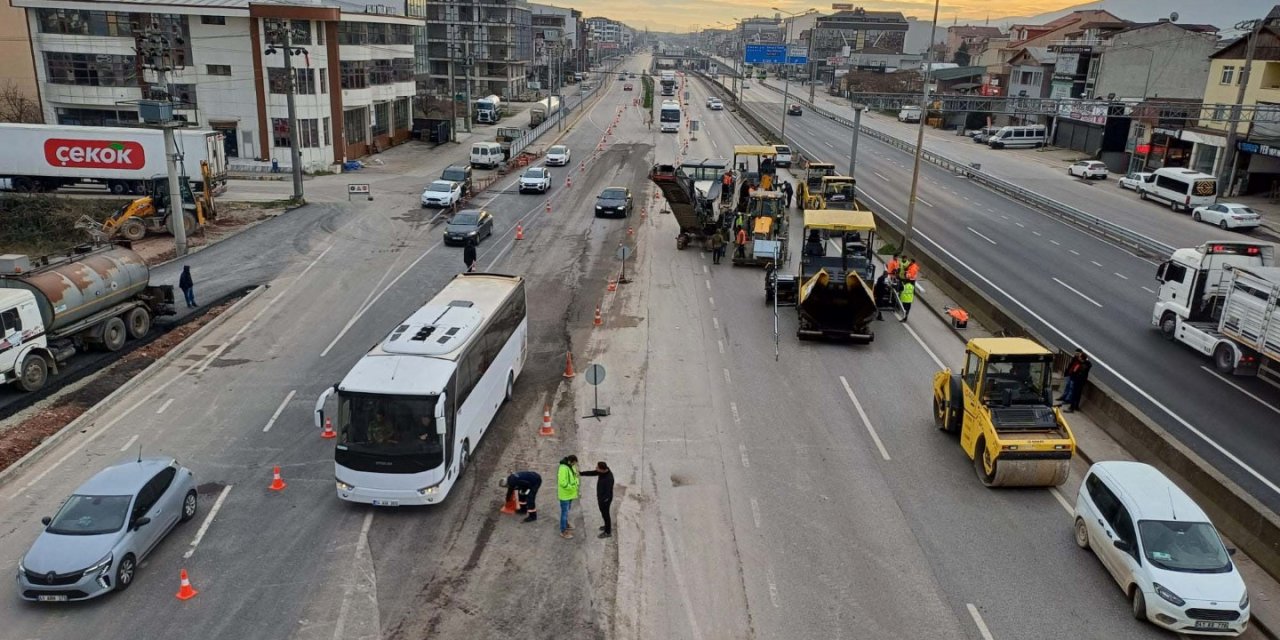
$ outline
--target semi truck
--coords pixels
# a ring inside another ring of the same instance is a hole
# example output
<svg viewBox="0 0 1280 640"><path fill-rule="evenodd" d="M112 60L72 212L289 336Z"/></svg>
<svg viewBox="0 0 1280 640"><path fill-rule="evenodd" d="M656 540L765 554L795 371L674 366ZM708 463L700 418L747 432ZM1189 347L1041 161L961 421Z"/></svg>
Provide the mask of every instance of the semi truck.
<svg viewBox="0 0 1280 640"><path fill-rule="evenodd" d="M148 333L156 316L174 315L174 294L172 285L151 285L148 266L141 256L123 245L83 245L63 254L36 258L13 254L0 255L0 383L10 383L27 392L40 390L58 367L80 351L91 349L118 351L131 339L141 338Z"/></svg>
<svg viewBox="0 0 1280 640"><path fill-rule="evenodd" d="M489 95L474 102L473 109L475 122L483 124L493 124L499 122L502 116L502 99L496 95Z"/></svg>
<svg viewBox="0 0 1280 640"><path fill-rule="evenodd" d="M167 172L163 132L155 129L2 123L0 127L0 147L6 150L0 157L0 189L25 192L46 191L87 183L102 184L115 194L146 194L153 176ZM224 133L214 131L180 129L175 132L177 148L181 157L180 170L190 178L194 190L203 190L202 163L207 165L214 193L221 193L226 188L227 170Z"/></svg>
<svg viewBox="0 0 1280 640"><path fill-rule="evenodd" d="M673 96L675 92L676 82L675 72L671 70L662 70L660 79L661 93L664 96Z"/></svg>
<svg viewBox="0 0 1280 640"><path fill-rule="evenodd" d="M1178 249L1158 267L1157 276L1160 286L1150 321L1167 339L1184 344L1212 359L1215 367L1220 373L1246 376L1257 375L1263 367L1280 362L1280 313L1275 309L1280 300L1280 269L1275 266L1275 246L1264 243L1226 241L1206 243L1198 247Z"/></svg>

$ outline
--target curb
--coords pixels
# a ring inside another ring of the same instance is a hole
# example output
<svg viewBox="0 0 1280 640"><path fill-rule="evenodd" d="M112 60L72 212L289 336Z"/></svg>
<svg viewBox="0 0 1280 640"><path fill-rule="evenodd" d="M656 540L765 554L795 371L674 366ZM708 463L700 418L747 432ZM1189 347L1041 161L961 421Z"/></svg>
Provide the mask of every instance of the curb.
<svg viewBox="0 0 1280 640"><path fill-rule="evenodd" d="M50 451L69 436L98 418L118 397L122 396L148 381L164 367L194 347L200 340L229 319L268 288L267 285L259 285L221 314L206 324L140 372L58 431L45 438L40 444L0 473L0 486L4 485L21 471L42 459Z"/></svg>

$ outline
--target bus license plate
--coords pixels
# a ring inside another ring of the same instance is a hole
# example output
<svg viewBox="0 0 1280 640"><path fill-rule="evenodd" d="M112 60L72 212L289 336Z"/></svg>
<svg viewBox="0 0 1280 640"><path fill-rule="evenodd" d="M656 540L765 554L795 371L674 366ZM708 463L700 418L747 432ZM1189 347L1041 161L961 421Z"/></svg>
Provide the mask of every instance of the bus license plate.
<svg viewBox="0 0 1280 640"><path fill-rule="evenodd" d="M68 597L65 595L38 595L38 601L43 602L64 602L68 600Z"/></svg>
<svg viewBox="0 0 1280 640"><path fill-rule="evenodd" d="M371 501L373 506L393 506L397 507L401 504L396 500L383 500L375 499Z"/></svg>
<svg viewBox="0 0 1280 640"><path fill-rule="evenodd" d="M1194 628L1199 629L1212 629L1216 630L1221 629L1229 629L1229 623L1225 622L1211 621L1196 621L1194 624Z"/></svg>

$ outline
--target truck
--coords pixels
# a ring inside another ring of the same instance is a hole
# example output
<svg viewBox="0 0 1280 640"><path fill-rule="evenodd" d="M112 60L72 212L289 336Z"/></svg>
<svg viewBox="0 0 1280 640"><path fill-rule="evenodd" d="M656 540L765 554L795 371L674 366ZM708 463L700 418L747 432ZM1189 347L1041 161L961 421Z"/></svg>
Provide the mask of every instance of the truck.
<svg viewBox="0 0 1280 640"><path fill-rule="evenodd" d="M487 124L493 124L499 122L502 116L502 99L496 95L490 95L476 100L473 105L474 121L478 123Z"/></svg>
<svg viewBox="0 0 1280 640"><path fill-rule="evenodd" d="M561 102L559 97L551 96L536 103L531 107L530 114L530 128L538 126L557 113L561 107Z"/></svg>
<svg viewBox="0 0 1280 640"><path fill-rule="evenodd" d="M103 185L115 194L146 194L153 176L167 172L163 132L156 129L2 123L0 127L0 147L8 150L0 156L0 189L27 192L53 191L60 188L90 183ZM194 190L203 190L202 163L207 165L214 193L225 191L227 176L225 134L216 131L178 129L175 133L177 147L181 155L180 171L190 178Z"/></svg>
<svg viewBox="0 0 1280 640"><path fill-rule="evenodd" d="M1219 373L1255 377L1265 365L1273 365L1280 360L1280 316L1275 309L1280 297L1280 269L1275 266L1276 246L1267 243L1224 241L1206 243L1194 248L1179 248L1157 268L1157 279L1160 283L1150 322L1168 340L1181 343L1212 359Z"/></svg>
<svg viewBox="0 0 1280 640"><path fill-rule="evenodd" d="M149 333L154 317L174 315L173 285L151 285L148 264L125 244L117 245L82 245L62 254L35 258L14 254L0 255L0 383L12 383L21 390L33 392L44 387L50 375L79 351L94 349L113 352L123 348L128 339L139 339Z"/></svg>
<svg viewBox="0 0 1280 640"><path fill-rule="evenodd" d="M662 70L660 79L661 93L664 96L673 96L675 92L676 82L675 72L672 70Z"/></svg>
<svg viewBox="0 0 1280 640"><path fill-rule="evenodd" d="M708 251L711 247L710 241L718 227L722 227L727 211L731 210L732 191L726 198L723 190L722 177L728 169L728 162L724 159L704 159L678 165L656 164L651 168L649 177L660 189L678 224L680 232L676 239L677 250L682 250L692 242Z"/></svg>

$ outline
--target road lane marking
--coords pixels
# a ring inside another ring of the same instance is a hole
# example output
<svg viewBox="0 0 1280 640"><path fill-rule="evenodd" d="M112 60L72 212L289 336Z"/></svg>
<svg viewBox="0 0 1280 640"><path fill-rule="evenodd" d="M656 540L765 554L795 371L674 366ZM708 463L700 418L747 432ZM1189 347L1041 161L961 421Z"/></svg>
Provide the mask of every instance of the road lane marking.
<svg viewBox="0 0 1280 640"><path fill-rule="evenodd" d="M203 538L206 534L211 524L222 507L227 496L232 488L232 485L225 485L198 529L196 534L190 543L187 551L183 553L183 558L188 559L192 557Z"/></svg>
<svg viewBox="0 0 1280 640"><path fill-rule="evenodd" d="M762 520L760 511L757 499L753 497L754 498L750 498L750 504L754 523L756 528L760 528Z"/></svg>
<svg viewBox="0 0 1280 640"><path fill-rule="evenodd" d="M742 466L745 468L749 468L749 459L747 451L745 445L741 444L739 446Z"/></svg>
<svg viewBox="0 0 1280 640"><path fill-rule="evenodd" d="M1020 228L1025 228L1025 226L1023 223L1017 222L1015 220L1015 225Z"/></svg>
<svg viewBox="0 0 1280 640"><path fill-rule="evenodd" d="M297 390L296 389L290 391L274 412L271 417L262 430L264 433L268 432L277 420L283 411L296 394Z"/></svg>
<svg viewBox="0 0 1280 640"><path fill-rule="evenodd" d="M157 409L156 414L163 414L166 409L174 402L176 398L169 398Z"/></svg>
<svg viewBox="0 0 1280 640"><path fill-rule="evenodd" d="M966 606L969 613L984 640L995 640L982 618L977 608L972 603L966 603Z"/></svg>
<svg viewBox="0 0 1280 640"><path fill-rule="evenodd" d="M708 274L709 272L709 270L708 265L703 264L702 267L704 274Z"/></svg>
<svg viewBox="0 0 1280 640"><path fill-rule="evenodd" d="M1130 279L1126 276L1118 272L1113 272L1113 275L1117 276L1119 278L1125 280Z"/></svg>
<svg viewBox="0 0 1280 640"><path fill-rule="evenodd" d="M1055 245L1057 246L1061 246L1061 244L1059 241L1053 240L1051 238L1050 242Z"/></svg>
<svg viewBox="0 0 1280 640"><path fill-rule="evenodd" d="M947 368L932 349L926 345L922 339L910 325L904 323L902 325L929 356L940 369Z"/></svg>
<svg viewBox="0 0 1280 640"><path fill-rule="evenodd" d="M1080 291L1069 285L1054 276L1053 280L1062 286L1075 293L1082 298L1100 308L1102 308L1103 305L1094 300Z"/></svg>
<svg viewBox="0 0 1280 640"><path fill-rule="evenodd" d="M732 384L729 370L726 368L722 368L723 376L727 384Z"/></svg>
<svg viewBox="0 0 1280 640"><path fill-rule="evenodd" d="M1079 255L1081 254L1079 252L1073 249L1071 249L1068 251L1074 255L1080 256Z"/></svg>
<svg viewBox="0 0 1280 640"><path fill-rule="evenodd" d="M337 619L334 624L334 640L340 640L346 637L344 634L346 621L349 611L354 588L354 583L361 573L360 561L367 546L368 534L371 527L374 511L368 511L365 515L357 541L355 551L352 558L349 580L344 588L343 597ZM372 570L368 573L372 578Z"/></svg>
<svg viewBox="0 0 1280 640"><path fill-rule="evenodd" d="M1036 231L1032 231L1033 235L1040 237L1042 234L1040 232Z"/></svg>
<svg viewBox="0 0 1280 640"><path fill-rule="evenodd" d="M709 280L703 280L702 283L703 284L707 285L707 291L711 291L711 281Z"/></svg>
<svg viewBox="0 0 1280 640"><path fill-rule="evenodd" d="M779 608L780 604L777 585L774 578L774 574L772 568L770 568L767 573L767 578L769 594L771 602L775 608Z"/></svg>
<svg viewBox="0 0 1280 640"><path fill-rule="evenodd" d="M1091 261L1093 260L1089 261L1096 266L1101 268L1103 265L1100 263L1096 261Z"/></svg>
<svg viewBox="0 0 1280 640"><path fill-rule="evenodd" d="M321 353L320 357L325 357L367 311L375 305L380 299L384 295L433 251L442 245L442 240L433 244L411 263L364 306L358 309L334 338Z"/></svg>
<svg viewBox="0 0 1280 640"><path fill-rule="evenodd" d="M924 205L932 208L935 206L926 200L917 196L917 201Z"/></svg>
<svg viewBox="0 0 1280 640"><path fill-rule="evenodd" d="M1265 407L1280 415L1280 409L1228 379L1217 372L1205 366L1201 366L1200 368L1232 387L1263 405Z"/></svg>
<svg viewBox="0 0 1280 640"><path fill-rule="evenodd" d="M1140 288L1150 293L1154 294L1157 292L1145 286L1141 286Z"/></svg>
<svg viewBox="0 0 1280 640"><path fill-rule="evenodd" d="M719 324L718 317L713 317L713 325L716 330L718 330L720 326Z"/></svg>
<svg viewBox="0 0 1280 640"><path fill-rule="evenodd" d="M966 227L969 231L993 245L997 245L997 242L993 240L987 236L977 231L971 227Z"/></svg>
<svg viewBox="0 0 1280 640"><path fill-rule="evenodd" d="M730 402L730 406L733 417L735 423L740 423L740 417L739 410L735 402Z"/></svg>
<svg viewBox="0 0 1280 640"><path fill-rule="evenodd" d="M138 434L134 434L118 451L124 452L128 450L137 440L139 436Z"/></svg>
<svg viewBox="0 0 1280 640"><path fill-rule="evenodd" d="M874 174L875 175L885 181L889 181L889 178L886 177L878 172L873 172Z"/></svg>
<svg viewBox="0 0 1280 640"><path fill-rule="evenodd" d="M714 310L715 304L715 302L714 297L708 297L710 307L711 306Z"/></svg>
<svg viewBox="0 0 1280 640"><path fill-rule="evenodd" d="M891 459L888 453L871 423L858 399L844 376L839 376L840 380L848 396L853 403L865 427L871 436L883 459L888 462Z"/></svg>
<svg viewBox="0 0 1280 640"><path fill-rule="evenodd" d="M725 351L724 343L722 339L718 339L717 342L719 353L723 355Z"/></svg>
<svg viewBox="0 0 1280 640"><path fill-rule="evenodd" d="M1056 487L1049 487L1049 491L1057 501L1069 515L1074 515L1074 510L1072 506Z"/></svg>

